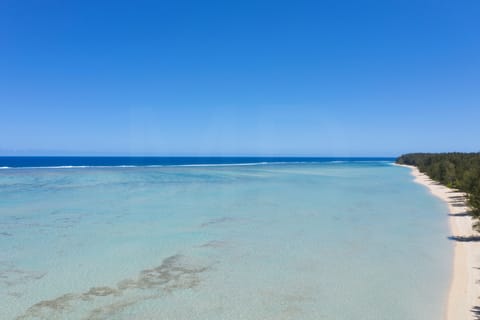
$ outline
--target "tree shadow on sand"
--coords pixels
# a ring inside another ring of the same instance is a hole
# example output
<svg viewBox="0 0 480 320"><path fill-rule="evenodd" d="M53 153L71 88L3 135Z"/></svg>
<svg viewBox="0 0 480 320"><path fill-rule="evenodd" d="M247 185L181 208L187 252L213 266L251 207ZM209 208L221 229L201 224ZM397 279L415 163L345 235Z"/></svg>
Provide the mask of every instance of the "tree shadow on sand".
<svg viewBox="0 0 480 320"><path fill-rule="evenodd" d="M480 241L480 236L449 236L448 239L453 241L464 242L476 242Z"/></svg>
<svg viewBox="0 0 480 320"><path fill-rule="evenodd" d="M478 306L474 306L471 310L472 314L474 315L474 319L476 320L480 320L480 307Z"/></svg>
<svg viewBox="0 0 480 320"><path fill-rule="evenodd" d="M450 204L454 207L465 207L465 203L463 202L459 202L457 203L452 203Z"/></svg>
<svg viewBox="0 0 480 320"><path fill-rule="evenodd" d="M471 216L471 213L467 212L460 212L462 213L448 214L450 216L456 217L460 217Z"/></svg>

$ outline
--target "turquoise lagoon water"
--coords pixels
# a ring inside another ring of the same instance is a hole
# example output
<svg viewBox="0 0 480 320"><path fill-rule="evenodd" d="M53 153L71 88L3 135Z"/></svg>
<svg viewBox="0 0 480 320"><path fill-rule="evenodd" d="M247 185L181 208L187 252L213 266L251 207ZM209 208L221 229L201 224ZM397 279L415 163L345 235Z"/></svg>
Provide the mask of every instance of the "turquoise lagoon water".
<svg viewBox="0 0 480 320"><path fill-rule="evenodd" d="M361 319L442 319L450 279L452 246L448 240L447 207L420 185L414 184L408 170L385 162L271 164L244 166L168 166L164 167L37 169L0 169L0 319Z"/></svg>

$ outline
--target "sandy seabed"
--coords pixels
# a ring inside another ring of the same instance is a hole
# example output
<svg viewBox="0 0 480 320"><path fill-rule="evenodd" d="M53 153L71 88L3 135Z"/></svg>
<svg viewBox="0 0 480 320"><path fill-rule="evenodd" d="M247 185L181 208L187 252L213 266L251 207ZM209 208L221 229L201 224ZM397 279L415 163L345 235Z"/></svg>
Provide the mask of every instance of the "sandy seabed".
<svg viewBox="0 0 480 320"><path fill-rule="evenodd" d="M452 234L451 237L454 242L455 240L454 249L453 274L448 297L445 320L457 320L480 319L480 285L478 282L480 279L480 235L473 230L472 225L472 219L468 214L468 208L466 204L465 194L456 190L447 187L437 182L430 179L427 175L420 172L416 167L413 166L401 165L410 168L415 182L427 187L432 194L444 201L448 204L449 212L449 221Z"/></svg>

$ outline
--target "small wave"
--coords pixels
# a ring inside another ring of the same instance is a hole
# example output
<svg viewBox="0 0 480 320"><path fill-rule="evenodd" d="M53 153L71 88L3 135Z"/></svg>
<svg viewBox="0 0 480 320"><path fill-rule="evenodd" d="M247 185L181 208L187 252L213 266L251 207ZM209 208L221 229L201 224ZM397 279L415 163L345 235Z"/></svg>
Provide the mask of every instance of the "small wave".
<svg viewBox="0 0 480 320"><path fill-rule="evenodd" d="M91 166L77 166L67 165L65 166L56 166L46 167L49 168L60 169L64 169L81 168L87 168ZM39 168L41 168L40 166Z"/></svg>
<svg viewBox="0 0 480 320"><path fill-rule="evenodd" d="M257 162L253 163L229 163L209 164L194 164L176 165L172 165L170 166L189 167L206 167L225 166L253 166L258 165L275 164L278 162Z"/></svg>
<svg viewBox="0 0 480 320"><path fill-rule="evenodd" d="M41 166L23 167L10 167L4 166L6 167L0 167L0 169L70 169L85 168L89 168L94 166Z"/></svg>

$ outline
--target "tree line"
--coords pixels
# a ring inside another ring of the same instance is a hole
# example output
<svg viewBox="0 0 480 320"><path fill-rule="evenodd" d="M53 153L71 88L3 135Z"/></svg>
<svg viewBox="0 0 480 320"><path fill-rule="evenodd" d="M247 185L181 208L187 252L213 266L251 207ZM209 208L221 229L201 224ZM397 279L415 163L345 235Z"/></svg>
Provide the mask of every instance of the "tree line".
<svg viewBox="0 0 480 320"><path fill-rule="evenodd" d="M467 194L467 202L471 210L471 214L475 220L474 227L477 231L480 231L480 153L413 153L400 156L396 161L399 164L403 164L416 166L421 172L427 174L430 178L443 184L448 187L457 189Z"/></svg>

